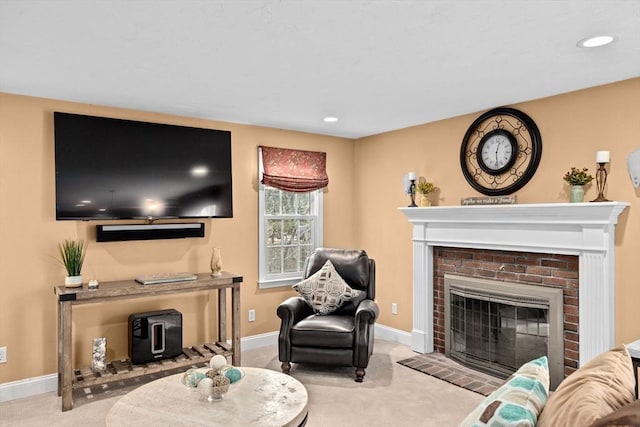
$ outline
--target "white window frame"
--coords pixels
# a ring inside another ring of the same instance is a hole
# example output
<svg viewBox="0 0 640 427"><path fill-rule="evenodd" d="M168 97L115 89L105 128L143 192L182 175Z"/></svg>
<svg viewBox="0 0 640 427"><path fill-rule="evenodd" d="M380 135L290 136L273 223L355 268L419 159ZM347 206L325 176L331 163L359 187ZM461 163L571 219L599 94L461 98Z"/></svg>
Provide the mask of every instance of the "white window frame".
<svg viewBox="0 0 640 427"><path fill-rule="evenodd" d="M288 273L270 274L267 273L267 241L266 234L268 217L265 213L265 190L266 186L260 183L263 171L261 148L258 154L259 165L258 169L259 203L258 207L259 227L259 274L258 283L260 289L264 289L291 286L302 279L302 271ZM322 246L323 242L323 189L310 192L310 216L299 216L299 218L309 218L312 224L311 231L311 244L312 250ZM277 218L286 218L291 217L288 215L284 215Z"/></svg>

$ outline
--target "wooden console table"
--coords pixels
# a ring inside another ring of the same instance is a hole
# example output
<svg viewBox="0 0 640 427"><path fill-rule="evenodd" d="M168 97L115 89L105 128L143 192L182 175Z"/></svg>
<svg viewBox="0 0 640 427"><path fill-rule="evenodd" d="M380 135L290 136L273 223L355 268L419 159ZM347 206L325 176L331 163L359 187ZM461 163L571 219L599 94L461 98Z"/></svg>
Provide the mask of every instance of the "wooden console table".
<svg viewBox="0 0 640 427"><path fill-rule="evenodd" d="M89 290L86 285L76 288L69 288L62 285L53 287L58 301L58 395L62 396L62 411L70 410L73 406L72 393L74 389L113 382L167 370L208 362L213 355L231 356L233 365L240 366L240 286L244 278L224 271L221 277L212 277L208 274L198 274L197 280L148 285L142 285L133 280L101 282L98 289ZM175 358L157 361L142 365L132 365L128 360L111 362L105 371L94 373L90 367L74 369L72 365L72 309L74 305L115 301L119 300L181 293L218 290L218 309L217 342L184 348L182 354ZM226 341L227 319L226 288L232 288L231 332L232 330L231 346Z"/></svg>

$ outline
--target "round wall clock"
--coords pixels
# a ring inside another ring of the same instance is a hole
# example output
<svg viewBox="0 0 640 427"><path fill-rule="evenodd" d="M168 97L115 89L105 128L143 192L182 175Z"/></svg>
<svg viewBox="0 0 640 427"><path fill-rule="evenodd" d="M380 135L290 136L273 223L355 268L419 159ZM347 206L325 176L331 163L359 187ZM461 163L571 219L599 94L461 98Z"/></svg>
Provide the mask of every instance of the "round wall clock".
<svg viewBox="0 0 640 427"><path fill-rule="evenodd" d="M540 162L542 147L540 132L535 123L528 115L516 109L504 107L499 107L484 113L473 122L465 134L462 142L460 154L461 169L468 183L480 193L491 196L506 195L511 194L523 187L533 176Z"/></svg>

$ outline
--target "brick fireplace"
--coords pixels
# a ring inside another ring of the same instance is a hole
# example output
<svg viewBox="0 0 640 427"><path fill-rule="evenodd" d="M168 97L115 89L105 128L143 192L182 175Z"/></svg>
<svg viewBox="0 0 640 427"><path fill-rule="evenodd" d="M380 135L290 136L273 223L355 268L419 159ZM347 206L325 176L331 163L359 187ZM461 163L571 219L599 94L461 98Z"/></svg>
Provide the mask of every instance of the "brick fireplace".
<svg viewBox="0 0 640 427"><path fill-rule="evenodd" d="M596 203L523 204L486 206L448 206L400 209L413 226L413 328L411 334L411 348L418 353L444 352L444 314L440 307L445 302L440 280L445 273L452 272L461 275L563 288L564 298L565 373L569 373L598 354L611 348L615 343L615 226L619 215L629 204L622 202Z"/></svg>
<svg viewBox="0 0 640 427"><path fill-rule="evenodd" d="M548 351L519 362L523 363L544 354L548 355L553 388L567 375L577 369L579 354L579 327L578 256L465 248L452 248L434 247L434 350L441 353L446 353L447 327L447 296L445 286L447 278L457 277L468 278L472 283L476 280L487 280L504 285L504 294L523 294L530 295L537 289L559 290L559 295L557 325L558 341L550 338L544 346Z"/></svg>

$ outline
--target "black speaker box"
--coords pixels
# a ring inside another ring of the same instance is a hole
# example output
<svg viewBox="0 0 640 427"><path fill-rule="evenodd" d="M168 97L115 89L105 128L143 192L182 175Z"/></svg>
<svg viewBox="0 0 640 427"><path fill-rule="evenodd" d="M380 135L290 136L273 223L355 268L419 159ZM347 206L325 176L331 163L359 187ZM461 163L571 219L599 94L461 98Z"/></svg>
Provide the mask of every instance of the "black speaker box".
<svg viewBox="0 0 640 427"><path fill-rule="evenodd" d="M130 359L133 364L138 364L151 362L157 360L175 357L182 353L182 314L173 308L165 310L142 313L131 314L128 319L129 340L129 355Z"/></svg>
<svg viewBox="0 0 640 427"><path fill-rule="evenodd" d="M101 242L143 240L172 239L183 238L203 238L205 235L205 228L204 223L168 223L166 224L128 224L106 225L96 225L96 241Z"/></svg>

